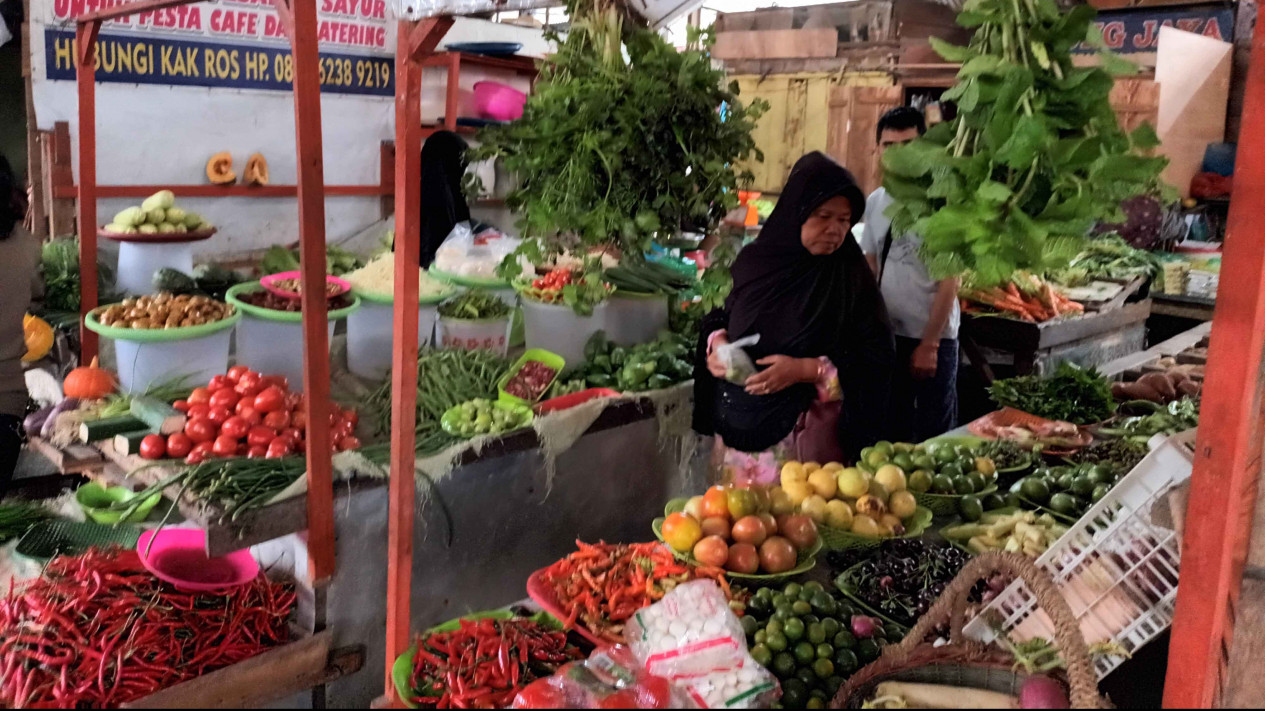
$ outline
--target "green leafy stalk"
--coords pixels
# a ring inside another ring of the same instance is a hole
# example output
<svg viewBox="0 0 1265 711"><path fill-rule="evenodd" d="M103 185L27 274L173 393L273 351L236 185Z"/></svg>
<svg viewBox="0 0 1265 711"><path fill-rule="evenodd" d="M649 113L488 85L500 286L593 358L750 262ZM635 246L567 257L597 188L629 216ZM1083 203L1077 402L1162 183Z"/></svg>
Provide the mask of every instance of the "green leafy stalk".
<svg viewBox="0 0 1265 711"><path fill-rule="evenodd" d="M1136 71L1136 67L1102 49L1100 66L1084 67L1073 64L1070 49L1088 38L1094 44L1093 8L1082 4L1062 13L1053 0L967 0L957 22L976 31L968 47L956 46L931 37L932 46L948 61L962 63L955 86L942 96L957 103L957 118L933 127L919 139L884 153L884 185L896 202L890 210L894 234L915 233L923 238L922 253L933 276L941 278L974 270L976 284L999 285L1020 269L1040 274L1063 267L1080 251L1084 236L1097 221L1121 221L1120 202L1159 189L1158 176L1168 160L1145 154L1159 144L1153 128L1144 124L1130 134L1122 131L1108 99L1114 75Z"/></svg>

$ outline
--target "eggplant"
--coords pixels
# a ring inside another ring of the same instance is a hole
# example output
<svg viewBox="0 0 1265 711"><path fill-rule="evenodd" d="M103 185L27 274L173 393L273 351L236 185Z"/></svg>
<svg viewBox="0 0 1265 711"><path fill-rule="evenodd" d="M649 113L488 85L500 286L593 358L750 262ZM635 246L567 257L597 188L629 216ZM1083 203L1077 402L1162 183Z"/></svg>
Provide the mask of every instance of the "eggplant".
<svg viewBox="0 0 1265 711"><path fill-rule="evenodd" d="M27 415L23 422L23 427L28 434L39 434L43 426L55 408L55 406L49 405Z"/></svg>
<svg viewBox="0 0 1265 711"><path fill-rule="evenodd" d="M55 429L56 422L59 415L65 412L73 411L79 406L80 402L77 398L67 397L54 406L41 426L40 436L46 438L51 437Z"/></svg>

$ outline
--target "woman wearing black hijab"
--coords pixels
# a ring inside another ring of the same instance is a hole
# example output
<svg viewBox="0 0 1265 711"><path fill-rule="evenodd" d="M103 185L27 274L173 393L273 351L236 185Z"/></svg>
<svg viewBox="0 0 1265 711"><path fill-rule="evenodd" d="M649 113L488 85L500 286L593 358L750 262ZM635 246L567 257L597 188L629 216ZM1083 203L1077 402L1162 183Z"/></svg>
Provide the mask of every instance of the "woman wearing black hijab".
<svg viewBox="0 0 1265 711"><path fill-rule="evenodd" d="M420 197L421 217L420 266L427 267L433 262L438 249L457 223L470 220L470 213L461 185L467 165L465 154L468 147L465 141L455 133L448 131L438 131L431 135L423 145L421 153L421 193Z"/></svg>
<svg viewBox="0 0 1265 711"><path fill-rule="evenodd" d="M852 460L861 448L882 438L891 370L895 359L893 339L875 279L849 230L863 217L865 199L849 171L828 157L815 151L796 161L778 203L754 243L741 250L732 268L733 288L724 308L710 313L703 322L698 361L708 365L696 368L694 428L701 433L718 435L726 449L726 464L737 484L773 484L782 459L819 462ZM740 385L728 382L715 349L721 344L759 333L760 342L745 349L761 370Z"/></svg>

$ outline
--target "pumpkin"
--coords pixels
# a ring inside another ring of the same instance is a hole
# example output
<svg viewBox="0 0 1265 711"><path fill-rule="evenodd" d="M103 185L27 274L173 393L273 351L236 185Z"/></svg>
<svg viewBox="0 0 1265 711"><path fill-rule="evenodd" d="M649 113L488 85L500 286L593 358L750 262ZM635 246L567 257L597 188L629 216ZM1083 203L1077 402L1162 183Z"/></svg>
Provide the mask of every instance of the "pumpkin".
<svg viewBox="0 0 1265 711"><path fill-rule="evenodd" d="M24 340L27 350L20 360L24 362L32 362L38 360L48 354L52 347L54 339L53 331L50 325L42 319L28 313L24 316L23 325Z"/></svg>
<svg viewBox="0 0 1265 711"><path fill-rule="evenodd" d="M267 185L269 181L269 173L266 159L259 153L254 153L248 159L244 173L244 179L247 184L254 185Z"/></svg>
<svg viewBox="0 0 1265 711"><path fill-rule="evenodd" d="M102 398L111 393L115 388L115 380L113 375L107 371L98 367L98 359L94 357L90 365L77 367L68 374L63 383L63 391L66 397L73 397L82 400L93 400Z"/></svg>
<svg viewBox="0 0 1265 711"><path fill-rule="evenodd" d="M219 152L210 157L206 165L206 174L208 178L213 184L222 185L233 184L236 180L236 174L232 169L232 158L230 153L226 152Z"/></svg>

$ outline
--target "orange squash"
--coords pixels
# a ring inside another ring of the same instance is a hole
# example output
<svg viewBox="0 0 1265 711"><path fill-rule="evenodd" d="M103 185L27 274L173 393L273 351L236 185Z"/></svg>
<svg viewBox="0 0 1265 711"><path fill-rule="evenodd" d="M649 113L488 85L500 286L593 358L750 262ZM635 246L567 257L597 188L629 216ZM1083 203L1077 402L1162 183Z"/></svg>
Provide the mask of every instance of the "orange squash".
<svg viewBox="0 0 1265 711"><path fill-rule="evenodd" d="M90 365L77 367L68 373L63 383L63 391L66 397L73 397L83 400L91 400L103 398L115 390L115 378L111 373L98 367L98 359L94 357Z"/></svg>
<svg viewBox="0 0 1265 711"><path fill-rule="evenodd" d="M23 325L24 339L27 351L20 359L24 362L33 362L45 356L52 348L54 336L51 326L42 319L28 313L24 317Z"/></svg>
<svg viewBox="0 0 1265 711"><path fill-rule="evenodd" d="M237 177L232 168L232 159L231 154L225 151L214 154L206 163L206 176L213 184L226 185L234 183Z"/></svg>
<svg viewBox="0 0 1265 711"><path fill-rule="evenodd" d="M254 185L267 185L269 181L269 172L267 162L263 155L259 153L254 153L249 158L244 171L244 179L247 184Z"/></svg>

